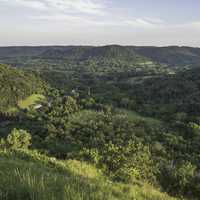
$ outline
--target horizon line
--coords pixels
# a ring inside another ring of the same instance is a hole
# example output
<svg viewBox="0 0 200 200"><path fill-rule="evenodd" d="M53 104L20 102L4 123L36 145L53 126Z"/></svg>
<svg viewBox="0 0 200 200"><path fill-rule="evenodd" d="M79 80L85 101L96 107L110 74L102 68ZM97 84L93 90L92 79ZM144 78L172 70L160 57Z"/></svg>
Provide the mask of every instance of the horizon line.
<svg viewBox="0 0 200 200"><path fill-rule="evenodd" d="M4 48L21 47L100 47L113 46L130 47L155 47L159 48L172 47L177 47L181 48L185 47L194 48L200 48L200 46L180 45L172 45L174 44L170 45L128 45L114 44L110 44L94 45L89 45L85 44L87 45L81 44L82 45L77 44L71 45L64 44L60 45L54 44L46 44L36 45L32 44L34 45L24 44L26 45L3 45L1 46L0 44L0 48Z"/></svg>

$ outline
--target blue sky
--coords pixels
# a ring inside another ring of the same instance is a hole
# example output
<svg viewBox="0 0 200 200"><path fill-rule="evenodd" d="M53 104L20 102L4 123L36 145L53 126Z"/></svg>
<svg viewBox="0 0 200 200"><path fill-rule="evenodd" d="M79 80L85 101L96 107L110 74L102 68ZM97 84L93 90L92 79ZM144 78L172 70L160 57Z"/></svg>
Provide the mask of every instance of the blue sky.
<svg viewBox="0 0 200 200"><path fill-rule="evenodd" d="M200 0L0 0L0 46L15 45L103 45L110 44L133 45L149 45L164 46L171 45L200 46Z"/></svg>

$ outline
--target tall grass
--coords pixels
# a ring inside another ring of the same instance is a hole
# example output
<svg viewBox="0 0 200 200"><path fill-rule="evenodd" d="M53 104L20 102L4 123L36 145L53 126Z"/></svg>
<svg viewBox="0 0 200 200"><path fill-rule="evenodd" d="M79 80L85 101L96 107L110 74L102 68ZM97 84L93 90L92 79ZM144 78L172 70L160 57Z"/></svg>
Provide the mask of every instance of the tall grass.
<svg viewBox="0 0 200 200"><path fill-rule="evenodd" d="M146 184L142 185L128 185L112 182L101 174L96 168L86 163L72 160L68 161L59 161L33 152L23 151L16 152L18 151L9 152L5 151L0 151L0 199L3 200L173 200L167 194L163 194Z"/></svg>

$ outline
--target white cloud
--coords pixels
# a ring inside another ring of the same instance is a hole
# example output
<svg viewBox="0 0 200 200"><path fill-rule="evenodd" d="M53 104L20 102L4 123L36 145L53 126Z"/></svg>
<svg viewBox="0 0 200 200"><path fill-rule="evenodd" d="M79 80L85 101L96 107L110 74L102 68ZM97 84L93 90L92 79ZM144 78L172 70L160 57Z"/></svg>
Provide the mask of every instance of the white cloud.
<svg viewBox="0 0 200 200"><path fill-rule="evenodd" d="M118 11L112 6L111 0L0 0L0 23L2 27L0 31L0 42L5 44L7 37L7 43L11 44L12 42L19 41L23 41L27 38L26 43L36 41L41 44L45 43L64 44L105 44L112 43L142 45L151 45L155 44L160 45L169 45L182 44L195 46L200 44L199 40L200 28L200 21L179 21L178 19L170 20L171 18L164 20L151 16L141 15L136 15Z"/></svg>
<svg viewBox="0 0 200 200"><path fill-rule="evenodd" d="M29 17L32 19L42 21L56 21L56 23L64 23L68 24L67 23L71 25L84 25L82 26L89 25L94 25L96 22L83 17L77 16L68 15L64 14L55 14L53 15L45 15L35 16Z"/></svg>
<svg viewBox="0 0 200 200"><path fill-rule="evenodd" d="M7 0L0 0L0 4L1 2L5 4L5 5L12 6L27 7L35 9L46 9L46 7L42 1L34 0L11 0L13 1Z"/></svg>
<svg viewBox="0 0 200 200"><path fill-rule="evenodd" d="M31 16L31 19L43 21L55 21L58 23L72 23L75 25L91 25L109 27L120 27L139 28L155 28L160 27L160 24L154 23L142 18L131 19L121 18L120 16L112 15L107 15L106 18L94 19L91 18L87 16L72 15L55 13L56 14L40 15ZM109 20L106 19L109 18Z"/></svg>
<svg viewBox="0 0 200 200"><path fill-rule="evenodd" d="M18 5L32 8L37 9L46 9L46 7L42 1L32 0L15 0Z"/></svg>
<svg viewBox="0 0 200 200"><path fill-rule="evenodd" d="M45 9L51 11L77 12L91 14L96 14L100 15L104 14L104 4L99 0L0 0L0 2L6 3L9 5L14 5L27 7L35 9Z"/></svg>
<svg viewBox="0 0 200 200"><path fill-rule="evenodd" d="M183 25L180 26L190 28L195 28L199 29L200 27L200 21L194 21L192 22L183 24Z"/></svg>
<svg viewBox="0 0 200 200"><path fill-rule="evenodd" d="M153 28L157 25L153 23L141 18L136 18L138 19L126 20L124 21L124 25L129 25L134 27L145 28Z"/></svg>
<svg viewBox="0 0 200 200"><path fill-rule="evenodd" d="M27 7L31 8L35 10L39 10L39 12L25 12L29 19L41 20L42 21L46 20L51 21L56 21L62 23L68 23L66 22L74 23L77 25L90 25L103 26L122 27L126 26L132 28L155 28L160 25L163 21L160 19L144 17L145 18L135 18L131 19L125 16L121 16L120 13L115 13L109 12L110 8L105 4L105 0L0 0L0 5L2 1L3 2L8 4L6 5L11 5Z"/></svg>
<svg viewBox="0 0 200 200"><path fill-rule="evenodd" d="M154 24L161 25L165 23L165 21L163 19L159 18L145 17L143 19L149 22Z"/></svg>
<svg viewBox="0 0 200 200"><path fill-rule="evenodd" d="M76 11L85 13L94 14L102 14L104 13L103 10L104 7L102 3L92 0L55 0L44 0L44 1L49 7L60 10L68 10L72 9Z"/></svg>

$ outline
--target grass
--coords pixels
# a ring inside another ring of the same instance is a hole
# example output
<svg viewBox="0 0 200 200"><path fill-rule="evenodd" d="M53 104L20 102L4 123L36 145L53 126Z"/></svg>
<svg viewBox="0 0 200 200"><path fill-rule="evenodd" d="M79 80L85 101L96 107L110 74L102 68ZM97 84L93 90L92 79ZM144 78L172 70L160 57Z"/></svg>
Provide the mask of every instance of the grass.
<svg viewBox="0 0 200 200"><path fill-rule="evenodd" d="M42 95L40 94L32 94L32 95L23 100L20 100L18 103L19 108L23 109L27 109L31 106L35 105L39 102L40 102L46 98Z"/></svg>
<svg viewBox="0 0 200 200"><path fill-rule="evenodd" d="M141 120L142 120L148 124L149 126L160 127L162 126L162 121L159 120L154 118L141 116L141 115L134 111L132 111L124 109L119 109L120 112L128 116L129 119L134 121Z"/></svg>
<svg viewBox="0 0 200 200"><path fill-rule="evenodd" d="M12 107L8 109L7 112L10 113L17 113L18 112L18 108L16 107Z"/></svg>
<svg viewBox="0 0 200 200"><path fill-rule="evenodd" d="M112 182L93 166L86 163L74 160L59 161L54 158L50 158L33 151L15 150L10 151L0 150L0 199L3 200L53 200L176 200L170 197L166 194L162 193L146 183L139 185L128 185L120 183L116 183Z"/></svg>
<svg viewBox="0 0 200 200"><path fill-rule="evenodd" d="M7 109L7 113L11 113L13 114L18 112L20 108L21 109L28 109L32 106L36 105L42 101L45 100L45 96L44 96L40 94L33 94L31 95L25 99L18 101L17 106L15 107L11 107Z"/></svg>

